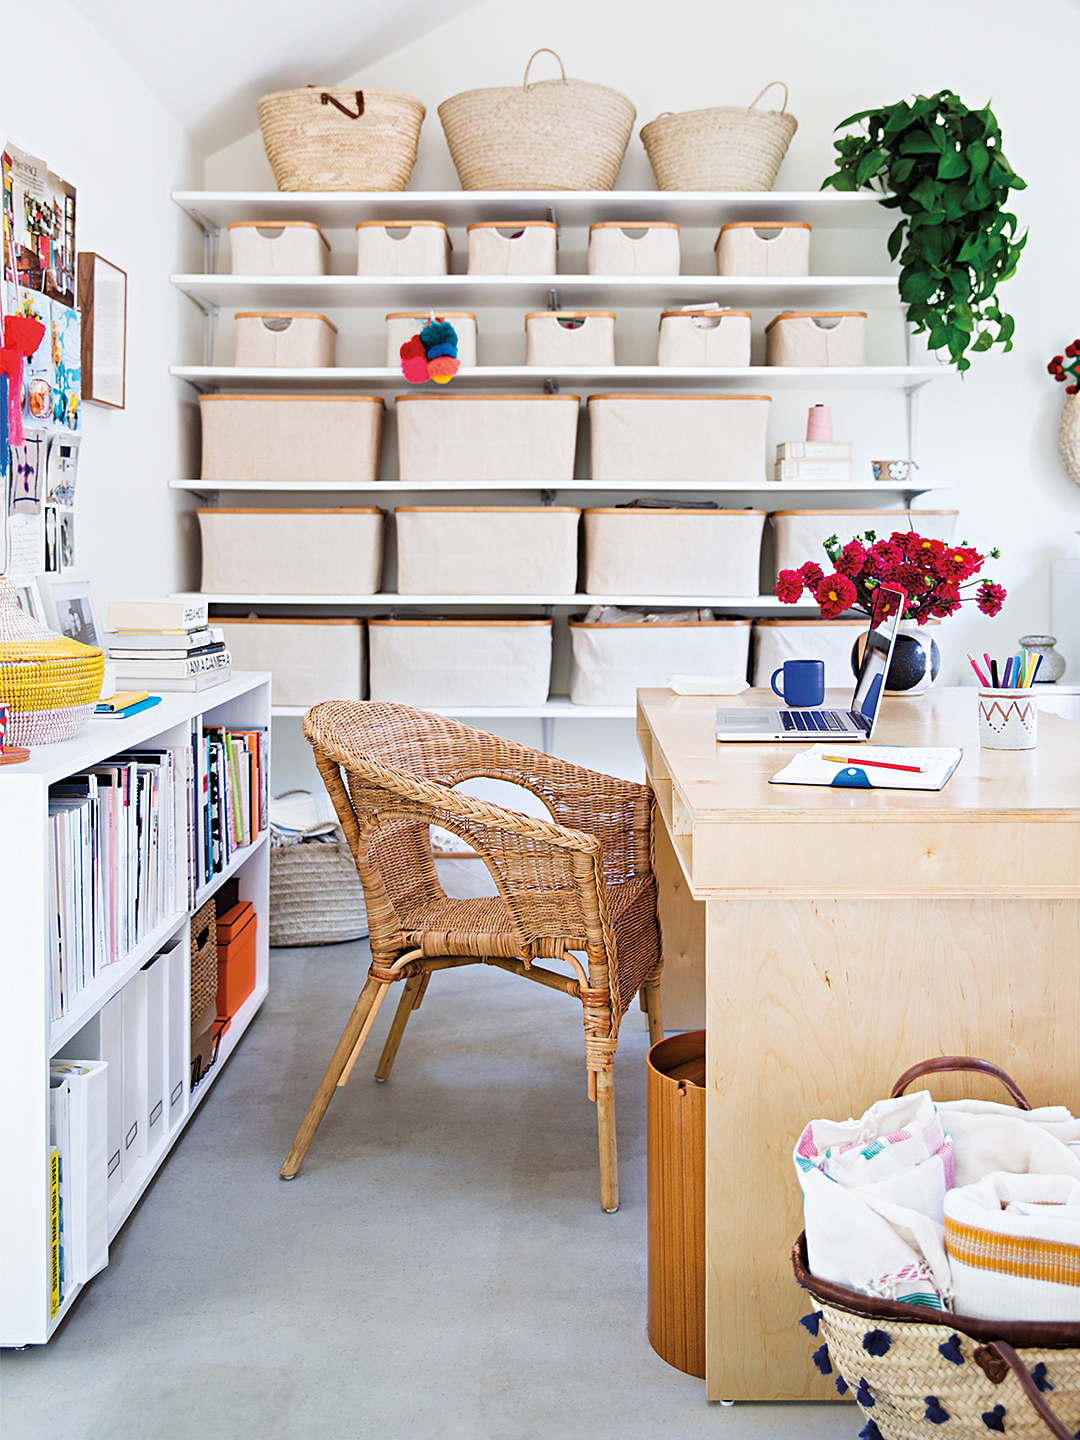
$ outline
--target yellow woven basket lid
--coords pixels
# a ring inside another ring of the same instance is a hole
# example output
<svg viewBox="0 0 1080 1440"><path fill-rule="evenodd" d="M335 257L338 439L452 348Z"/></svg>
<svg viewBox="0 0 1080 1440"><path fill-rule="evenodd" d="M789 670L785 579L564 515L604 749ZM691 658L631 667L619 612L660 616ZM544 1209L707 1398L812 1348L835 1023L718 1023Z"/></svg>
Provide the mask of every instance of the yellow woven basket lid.
<svg viewBox="0 0 1080 1440"><path fill-rule="evenodd" d="M15 587L10 579L0 578L0 704L8 705L15 712L68 709L91 705L97 700L103 679L104 657L100 649L70 640L51 631L20 608Z"/></svg>

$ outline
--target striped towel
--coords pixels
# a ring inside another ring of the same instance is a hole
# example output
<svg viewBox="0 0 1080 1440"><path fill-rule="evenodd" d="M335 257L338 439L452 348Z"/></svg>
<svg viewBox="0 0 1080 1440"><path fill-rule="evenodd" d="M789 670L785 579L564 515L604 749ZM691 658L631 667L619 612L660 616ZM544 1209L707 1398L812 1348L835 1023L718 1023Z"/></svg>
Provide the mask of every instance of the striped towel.
<svg viewBox="0 0 1080 1440"><path fill-rule="evenodd" d="M994 1172L974 1184L950 1190L944 1201L945 1244L951 1265L956 1311L964 1315L992 1319L1080 1322L1080 1180L1068 1175Z"/></svg>

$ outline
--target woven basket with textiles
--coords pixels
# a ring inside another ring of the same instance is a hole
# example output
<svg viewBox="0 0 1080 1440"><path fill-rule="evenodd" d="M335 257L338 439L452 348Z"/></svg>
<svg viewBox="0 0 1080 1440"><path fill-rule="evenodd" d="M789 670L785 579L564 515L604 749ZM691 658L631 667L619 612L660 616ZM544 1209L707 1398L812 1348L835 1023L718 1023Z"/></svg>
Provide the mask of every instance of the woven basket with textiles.
<svg viewBox="0 0 1080 1440"><path fill-rule="evenodd" d="M415 160L425 106L413 96L392 90L308 87L269 94L259 99L257 107L265 147L279 191L400 191L406 188Z"/></svg>
<svg viewBox="0 0 1080 1440"><path fill-rule="evenodd" d="M640 134L660 190L699 191L768 191L773 187L781 163L798 125L794 117L787 113L787 85L782 111L755 109L757 101L775 82L771 82L747 108L728 106L662 115L642 128Z"/></svg>
<svg viewBox="0 0 1080 1440"><path fill-rule="evenodd" d="M521 86L504 86L470 90L445 100L437 109L463 190L612 190L615 184L636 118L636 110L625 94L601 85L567 78L559 57L551 50L537 50L529 60ZM532 61L541 53L553 54L559 62L562 78L527 84Z"/></svg>
<svg viewBox="0 0 1080 1440"><path fill-rule="evenodd" d="M271 825L269 943L273 947L304 946L338 943L362 938L369 933L363 892L353 857L340 826L323 823L308 826L295 834L281 835ZM292 790L274 798L283 799L285 795L307 793Z"/></svg>
<svg viewBox="0 0 1080 1440"><path fill-rule="evenodd" d="M75 735L89 718L100 695L104 671L103 651L57 635L21 610L13 582L0 577L0 703L10 708L5 744L18 747L65 741Z"/></svg>

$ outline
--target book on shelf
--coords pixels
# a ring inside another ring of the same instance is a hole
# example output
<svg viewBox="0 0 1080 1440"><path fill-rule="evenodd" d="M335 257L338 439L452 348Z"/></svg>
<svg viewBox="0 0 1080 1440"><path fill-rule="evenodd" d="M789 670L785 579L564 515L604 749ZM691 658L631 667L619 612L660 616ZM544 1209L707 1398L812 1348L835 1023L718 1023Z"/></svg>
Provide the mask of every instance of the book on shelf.
<svg viewBox="0 0 1080 1440"><path fill-rule="evenodd" d="M230 678L231 666L226 666L219 669L181 676L128 675L124 677L127 683L138 683L146 686L152 690L165 693L182 692L199 692L225 682Z"/></svg>
<svg viewBox="0 0 1080 1440"><path fill-rule="evenodd" d="M108 659L112 661L136 661L143 662L156 668L161 662L194 659L222 652L225 648L223 640L183 649L151 649L121 646L109 646ZM162 637L172 639L178 637Z"/></svg>
<svg viewBox="0 0 1080 1440"><path fill-rule="evenodd" d="M219 627L203 627L190 630L116 630L107 632L107 642L110 653L125 649L135 650L139 653L158 651L182 655L213 645L224 643L224 630Z"/></svg>
<svg viewBox="0 0 1080 1440"><path fill-rule="evenodd" d="M268 779L266 761L267 731L259 727L233 730L225 727L207 726L203 731L200 763L205 779L204 789L205 801L202 829L203 883L226 868L237 850L252 843L266 827L268 820Z"/></svg>
<svg viewBox="0 0 1080 1440"><path fill-rule="evenodd" d="M783 442L777 445L776 460L851 460L853 447L852 442L839 441L802 440Z"/></svg>
<svg viewBox="0 0 1080 1440"><path fill-rule="evenodd" d="M120 719L125 719L149 709L161 703L161 697L145 694L145 698L120 707L109 704L100 704L95 707L94 715L105 716Z"/></svg>
<svg viewBox="0 0 1080 1440"><path fill-rule="evenodd" d="M59 1151L59 1195L62 1236L62 1290L65 1295L71 1286L83 1284L108 1264L107 1104L108 1066L103 1060L54 1060L50 1064L50 1139Z"/></svg>
<svg viewBox="0 0 1080 1440"><path fill-rule="evenodd" d="M62 1278L62 1263L60 1217L60 1170L59 1149L51 1144L48 1157L49 1211L49 1272L50 1294L50 1317L55 1319L63 1299Z"/></svg>
<svg viewBox="0 0 1080 1440"><path fill-rule="evenodd" d="M231 666L231 654L222 643L205 652L176 659L159 659L155 657L143 656L132 659L121 659L114 656L117 679L129 682L133 679L138 679L140 683L166 679L177 679L224 670L228 671ZM148 682L146 688L152 689L153 685Z"/></svg>
<svg viewBox="0 0 1080 1440"><path fill-rule="evenodd" d="M836 459L777 459L774 469L774 481L781 482L787 480L816 480L821 481L834 480L849 481L852 477L852 464L850 460Z"/></svg>
<svg viewBox="0 0 1080 1440"><path fill-rule="evenodd" d="M111 631L131 630L146 631L158 631L169 630L188 631L207 627L209 614L206 600L189 599L185 600L154 600L110 601L107 613L107 629Z"/></svg>
<svg viewBox="0 0 1080 1440"><path fill-rule="evenodd" d="M114 711L121 711L149 698L149 692L145 690L132 690L121 692L117 692L110 696L98 700L95 709L95 713L104 713Z"/></svg>

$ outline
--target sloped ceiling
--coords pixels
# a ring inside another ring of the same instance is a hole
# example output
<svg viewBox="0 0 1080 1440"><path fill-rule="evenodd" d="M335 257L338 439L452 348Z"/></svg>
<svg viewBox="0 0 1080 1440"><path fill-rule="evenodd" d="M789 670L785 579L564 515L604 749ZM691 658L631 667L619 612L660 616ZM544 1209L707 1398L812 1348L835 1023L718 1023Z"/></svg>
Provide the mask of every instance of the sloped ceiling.
<svg viewBox="0 0 1080 1440"><path fill-rule="evenodd" d="M261 95L280 89L337 82L472 8L479 0L295 0L187 0L166 4L143 0L71 0L90 24L119 52L207 154L238 140L256 125L255 103Z"/></svg>

